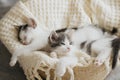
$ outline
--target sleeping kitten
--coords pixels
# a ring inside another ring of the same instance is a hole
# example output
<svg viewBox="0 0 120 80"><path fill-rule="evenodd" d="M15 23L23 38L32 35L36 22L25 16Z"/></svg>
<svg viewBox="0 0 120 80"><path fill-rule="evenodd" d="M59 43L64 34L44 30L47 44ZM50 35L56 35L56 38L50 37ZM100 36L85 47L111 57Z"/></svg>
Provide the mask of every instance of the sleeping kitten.
<svg viewBox="0 0 120 80"><path fill-rule="evenodd" d="M30 18L27 20L27 24L25 25L15 27L17 26L14 27L17 28L18 32L18 39L24 46L23 48L17 49L16 49L12 55L11 61L10 62L10 66L14 66L16 63L18 59L18 56L24 55L28 55L33 51L38 50L42 48L47 45L48 39L49 34L50 36L50 32L45 30L44 27L44 25L42 24L38 25L34 19ZM40 27L41 26L43 27Z"/></svg>

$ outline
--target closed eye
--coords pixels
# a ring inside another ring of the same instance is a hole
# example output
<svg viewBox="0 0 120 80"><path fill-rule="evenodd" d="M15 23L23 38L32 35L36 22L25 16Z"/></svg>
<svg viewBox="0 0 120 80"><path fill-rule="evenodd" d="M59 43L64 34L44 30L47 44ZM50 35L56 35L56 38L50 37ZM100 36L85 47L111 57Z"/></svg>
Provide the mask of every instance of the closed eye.
<svg viewBox="0 0 120 80"><path fill-rule="evenodd" d="M60 43L63 45L65 45L65 43Z"/></svg>

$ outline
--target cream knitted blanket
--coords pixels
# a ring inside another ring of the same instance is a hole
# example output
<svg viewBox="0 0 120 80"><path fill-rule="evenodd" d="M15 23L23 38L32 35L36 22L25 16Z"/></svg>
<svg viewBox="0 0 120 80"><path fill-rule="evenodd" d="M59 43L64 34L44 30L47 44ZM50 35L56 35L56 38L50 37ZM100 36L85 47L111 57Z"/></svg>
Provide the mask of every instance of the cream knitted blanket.
<svg viewBox="0 0 120 80"><path fill-rule="evenodd" d="M91 24L99 24L102 28L103 26L106 30L110 30L114 27L118 28L119 33L120 31L120 27L119 29L120 21L120 0L22 0L24 1L20 1L8 12L0 22L0 39L12 54L16 49L23 47L26 47L19 43L19 41L17 39L17 33L13 25L20 25L24 23L25 23L26 16L27 17L32 17L36 18L39 22L40 23L44 23L46 27L45 26L46 30L50 30L59 29L65 27L69 27L82 25ZM37 51L36 51L27 56L23 56L19 57L19 62L24 71L25 74L28 80L36 80L34 79L42 80L43 77L46 77L47 80L55 80L54 70L54 66L56 61L48 56L47 56L45 52ZM82 63L85 65L82 67L76 65L74 69L73 68L74 72L73 76L76 78L73 80L104 80L107 74L106 69L107 68L103 65L99 67L95 67L92 63L93 59L91 58L89 63L88 64L84 64L80 59L80 62L77 64ZM70 74L67 72L63 77L62 79L65 80L69 80L70 78ZM82 57L86 57L87 56L83 54L85 53L80 52L80 56ZM120 37L120 34L116 34L119 35Z"/></svg>

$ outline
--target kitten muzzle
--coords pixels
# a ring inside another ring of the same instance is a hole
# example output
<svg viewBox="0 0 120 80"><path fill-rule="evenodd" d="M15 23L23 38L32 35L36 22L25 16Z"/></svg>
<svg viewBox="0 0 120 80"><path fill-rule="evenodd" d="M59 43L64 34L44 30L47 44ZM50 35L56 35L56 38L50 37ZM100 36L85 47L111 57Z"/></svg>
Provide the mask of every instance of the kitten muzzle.
<svg viewBox="0 0 120 80"><path fill-rule="evenodd" d="M31 43L26 42L22 42L23 45L27 45Z"/></svg>

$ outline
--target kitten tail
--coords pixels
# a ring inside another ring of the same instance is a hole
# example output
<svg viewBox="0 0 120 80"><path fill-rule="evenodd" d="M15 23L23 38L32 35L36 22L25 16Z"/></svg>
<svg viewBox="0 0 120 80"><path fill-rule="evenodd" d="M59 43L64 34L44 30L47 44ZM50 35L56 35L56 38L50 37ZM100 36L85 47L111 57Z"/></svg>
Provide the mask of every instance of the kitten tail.
<svg viewBox="0 0 120 80"><path fill-rule="evenodd" d="M113 51L112 49L113 53L112 51L113 55L112 64L112 68L113 70L116 66L118 58L120 46L120 38L114 38L116 39L112 40L112 47Z"/></svg>

